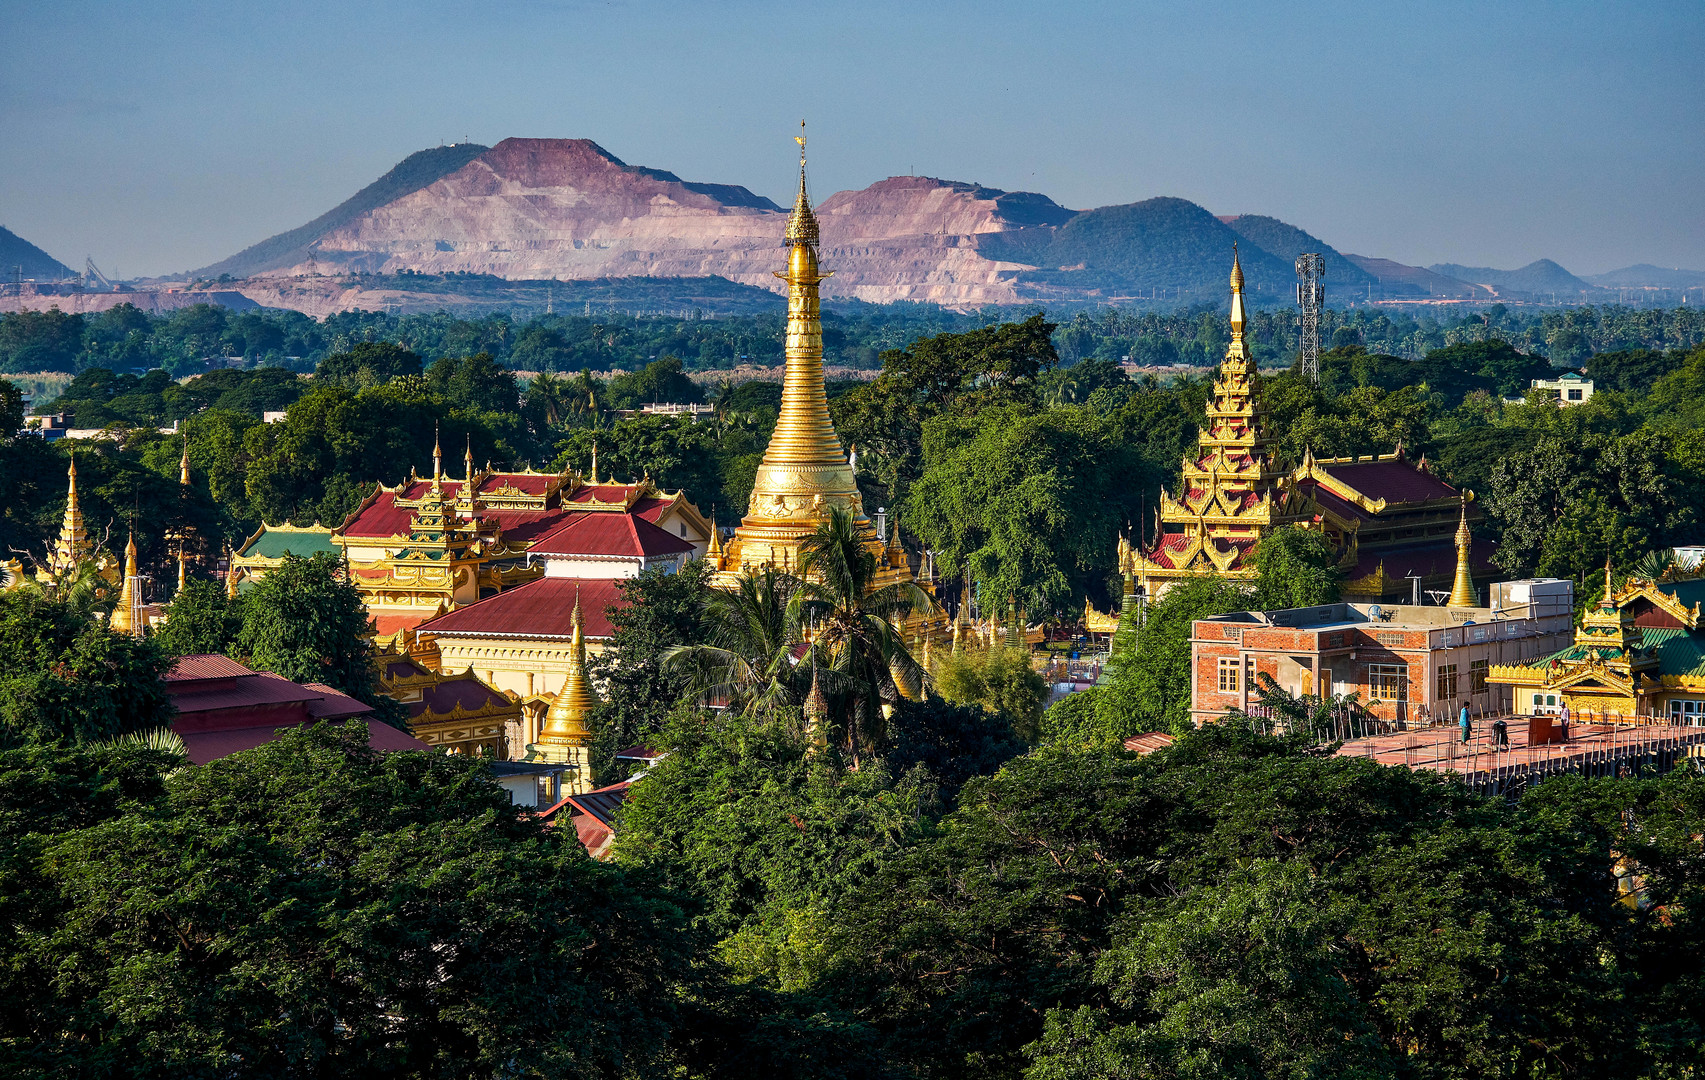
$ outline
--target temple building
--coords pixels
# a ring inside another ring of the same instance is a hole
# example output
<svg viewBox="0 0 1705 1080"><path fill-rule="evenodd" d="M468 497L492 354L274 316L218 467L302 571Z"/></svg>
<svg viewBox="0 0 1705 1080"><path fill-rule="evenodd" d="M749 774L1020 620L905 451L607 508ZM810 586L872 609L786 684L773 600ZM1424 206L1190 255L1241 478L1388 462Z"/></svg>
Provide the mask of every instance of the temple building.
<svg viewBox="0 0 1705 1080"><path fill-rule="evenodd" d="M880 529L867 517L849 458L839 441L830 418L823 371L820 283L828 277L817 262L820 230L807 193L803 137L801 141L799 188L783 241L789 257L786 270L775 275L787 283L788 307L782 399L778 421L757 471L746 513L731 539L710 551L716 587L733 588L737 579L768 567L796 575L800 570L803 545L837 506L850 512L866 547L877 561L876 588L916 580L907 554L899 543L897 527ZM939 613L910 619L903 632L945 635L948 625Z"/></svg>
<svg viewBox="0 0 1705 1080"><path fill-rule="evenodd" d="M1489 681L1510 688L1517 712L1532 715L1556 714L1566 706L1574 720L1593 723L1661 723L1705 726L1705 627L1701 623L1701 602L1705 600L1705 579L1663 582L1631 577L1616 589L1606 566L1604 596L1583 618L1571 645L1533 661L1491 668Z"/></svg>
<svg viewBox="0 0 1705 1080"><path fill-rule="evenodd" d="M580 795L592 790L592 772L590 752L593 737L589 715L598 702L587 671L581 601L577 595L572 612L568 671L562 684L550 704L536 742L528 746L527 760L565 765L568 771L561 782L564 795Z"/></svg>
<svg viewBox="0 0 1705 1080"><path fill-rule="evenodd" d="M287 554L333 553L346 563L350 579L363 594L381 641L390 641L436 615L468 606L545 576L532 551L537 541L587 517L631 518L652 530L668 533L701 556L712 547L713 525L681 492L663 492L646 477L630 484L598 479L595 458L590 475L478 470L467 452L461 480L444 476L441 447L435 445L432 477L413 476L393 488L380 484L336 528L265 525L236 552L231 563L236 583L261 576Z"/></svg>
<svg viewBox="0 0 1705 1080"><path fill-rule="evenodd" d="M461 754L487 754L500 760L509 758L522 735L522 707L516 699L496 690L470 671L440 673L390 648L378 655L380 672L379 691L404 705L414 737L434 748Z"/></svg>
<svg viewBox="0 0 1705 1080"><path fill-rule="evenodd" d="M1411 463L1400 446L1390 455L1317 460L1309 451L1294 469L1277 460L1253 358L1245 342L1244 278L1235 253L1231 277L1231 339L1217 376L1196 451L1184 459L1179 495L1162 490L1154 537L1119 553L1122 573L1127 565L1147 598L1157 598L1180 579L1203 574L1245 580L1256 577L1252 554L1259 540L1276 527L1292 523L1323 530L1340 556L1346 600L1422 603L1424 593L1436 590L1440 601L1455 582L1457 526L1465 520L1469 529L1480 517L1471 492L1462 492L1434 475L1424 459ZM1469 562L1471 575L1482 582L1492 579L1491 542L1473 542Z"/></svg>

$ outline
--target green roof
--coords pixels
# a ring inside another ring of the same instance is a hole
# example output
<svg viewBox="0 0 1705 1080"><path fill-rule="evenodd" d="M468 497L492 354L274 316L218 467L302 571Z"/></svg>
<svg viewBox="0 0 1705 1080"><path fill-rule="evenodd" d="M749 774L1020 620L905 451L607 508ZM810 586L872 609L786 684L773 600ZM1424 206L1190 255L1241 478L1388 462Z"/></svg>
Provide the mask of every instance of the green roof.
<svg viewBox="0 0 1705 1080"><path fill-rule="evenodd" d="M1705 601L1705 579L1694 579L1678 582L1664 582L1657 585L1658 590L1673 596L1683 605L1690 608L1695 604Z"/></svg>
<svg viewBox="0 0 1705 1080"><path fill-rule="evenodd" d="M1705 677L1705 639L1699 634L1683 628L1645 628L1642 633L1645 646L1655 648L1660 660L1660 675Z"/></svg>
<svg viewBox="0 0 1705 1080"><path fill-rule="evenodd" d="M263 526L263 531L238 554L247 557L260 557L276 559L288 554L305 557L318 553L338 554L338 550L331 542L331 529L314 529L306 531L287 531Z"/></svg>

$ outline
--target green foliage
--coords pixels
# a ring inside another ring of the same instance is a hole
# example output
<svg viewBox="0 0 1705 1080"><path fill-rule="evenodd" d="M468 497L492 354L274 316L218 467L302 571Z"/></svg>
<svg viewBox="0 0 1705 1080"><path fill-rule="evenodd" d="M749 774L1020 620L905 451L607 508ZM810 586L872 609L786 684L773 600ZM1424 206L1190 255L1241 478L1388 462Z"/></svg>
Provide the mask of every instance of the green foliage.
<svg viewBox="0 0 1705 1080"><path fill-rule="evenodd" d="M945 655L936 663L933 674L936 689L947 701L978 706L997 716L1021 737L1034 741L1048 693L1046 681L1031 667L1027 650L998 646L990 649L966 649Z"/></svg>
<svg viewBox="0 0 1705 1080"><path fill-rule="evenodd" d="M703 403L704 397L702 389L684 375L682 362L674 356L665 356L649 363L638 372L615 376L609 384L610 406L620 409L634 409L650 403L669 403L688 404Z"/></svg>
<svg viewBox="0 0 1705 1080"><path fill-rule="evenodd" d="M240 626L232 643L237 653L253 668L270 671L296 682L321 682L377 708L379 718L406 730L406 719L394 700L378 692L370 633L370 618L357 588L343 579L338 562L329 554L317 553L308 559L287 555L240 596L235 617ZM197 631L207 628L205 618Z"/></svg>
<svg viewBox="0 0 1705 1080"><path fill-rule="evenodd" d="M1068 694L1046 709L1039 724L1037 742L1050 747L1071 750L1116 748L1127 737L1138 732L1125 730L1128 725L1117 722L1110 725L1103 720L1120 720L1124 718L1103 717L1097 708L1097 698L1101 692L1101 688L1093 687Z"/></svg>
<svg viewBox="0 0 1705 1080"><path fill-rule="evenodd" d="M668 668L664 661L672 649L709 640L715 631L706 611L708 563L690 562L678 574L665 573L663 568L653 568L619 584L626 604L609 610L612 634L604 651L592 659L588 669L600 688L602 700L592 716L594 739L591 756L594 773L600 785L619 780L614 754L650 739L691 687L686 672Z"/></svg>
<svg viewBox="0 0 1705 1080"><path fill-rule="evenodd" d="M6 741L85 742L163 726L175 712L159 678L171 665L171 657L153 641L113 633L83 610L30 589L0 590L0 655L7 659L0 671L0 722Z"/></svg>
<svg viewBox="0 0 1705 1080"><path fill-rule="evenodd" d="M156 642L173 656L230 652L235 643L241 626L241 604L228 601L222 584L211 580L191 579L183 592L176 595L166 609L165 622L153 635Z"/></svg>
<svg viewBox="0 0 1705 1080"><path fill-rule="evenodd" d="M943 415L924 424L923 471L906 504L908 526L950 566L966 565L985 596L1014 597L1035 612L1066 610L1105 574L1106 553L1115 549L1118 532L1137 511L1131 498L1142 490L1145 463L1119 439L1119 425L1085 408L1058 408L1039 413L990 408L973 416Z"/></svg>
<svg viewBox="0 0 1705 1080"><path fill-rule="evenodd" d="M1255 607L1265 611L1333 603L1338 600L1343 575L1337 566L1338 558L1323 532L1300 525L1279 527L1257 543L1253 561L1259 576L1256 586Z"/></svg>
<svg viewBox="0 0 1705 1080"><path fill-rule="evenodd" d="M359 388L381 385L394 378L420 375L423 369L420 355L404 347L387 342L362 342L349 350L328 356L316 366L315 380L326 383L344 383Z"/></svg>
<svg viewBox="0 0 1705 1080"><path fill-rule="evenodd" d="M372 752L362 724L294 730L272 744L158 780L137 767L165 756L129 747L59 760L5 756L0 793L5 876L25 888L4 890L10 917L2 976L10 1007L0 1025L0 1069L16 1075L496 1075L664 1075L677 1019L674 988L688 968L693 940L669 900L586 858L570 830L552 830L516 813L478 760L445 755ZM59 794L48 815L17 804L21 796Z"/></svg>
<svg viewBox="0 0 1705 1080"><path fill-rule="evenodd" d="M1147 731L1180 732L1188 730L1192 675L1191 642L1194 620L1251 608L1255 598L1252 590L1242 584L1204 575L1175 582L1158 601L1149 602L1133 656L1116 658L1112 680L1095 695L1096 725L1101 740L1114 741Z"/></svg>

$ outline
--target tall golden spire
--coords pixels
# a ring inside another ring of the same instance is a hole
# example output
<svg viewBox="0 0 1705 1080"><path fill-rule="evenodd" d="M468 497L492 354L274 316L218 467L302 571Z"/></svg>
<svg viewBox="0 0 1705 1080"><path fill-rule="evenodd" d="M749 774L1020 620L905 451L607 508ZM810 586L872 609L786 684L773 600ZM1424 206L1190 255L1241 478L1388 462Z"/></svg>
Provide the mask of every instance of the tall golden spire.
<svg viewBox="0 0 1705 1080"><path fill-rule="evenodd" d="M1228 359L1248 359L1248 353L1244 343L1244 330L1246 321L1243 298L1244 275L1241 268L1238 254L1234 243L1234 263L1230 276L1231 295L1230 310L1231 342L1226 355Z"/></svg>
<svg viewBox="0 0 1705 1080"><path fill-rule="evenodd" d="M1472 539L1466 517L1466 496L1461 501L1461 515L1455 537L1455 544L1457 552L1457 563L1453 587L1447 602L1448 607L1474 607L1477 599L1471 577L1469 561Z"/></svg>
<svg viewBox="0 0 1705 1080"><path fill-rule="evenodd" d="M548 747L585 747L591 743L592 733L587 723L589 713L598 703L587 675L583 623L578 591L572 614L572 633L568 673L562 686L548 711L539 742Z"/></svg>
<svg viewBox="0 0 1705 1080"><path fill-rule="evenodd" d="M805 177L804 132L797 139L800 145L800 187L784 235L789 265L776 275L787 283L788 301L785 372L780 415L757 474L748 508L730 551L730 572L771 563L780 564L789 552L796 563L798 543L837 505L850 510L865 536L874 540L851 468L831 423L824 383L819 284L830 275L820 270L818 259L819 224L811 208Z"/></svg>
<svg viewBox="0 0 1705 1080"><path fill-rule="evenodd" d="M434 466L432 481L432 490L434 494L442 494L442 453L438 425L435 423L435 443L433 452Z"/></svg>
<svg viewBox="0 0 1705 1080"><path fill-rule="evenodd" d="M180 465L180 485L187 488L191 485L190 464L187 442L187 432L183 438L183 450Z"/></svg>
<svg viewBox="0 0 1705 1080"><path fill-rule="evenodd" d="M140 598L137 592L138 576L138 553L132 530L126 547L123 581L119 597L109 621L110 628L116 632L139 635L141 631L138 609L140 605Z"/></svg>
<svg viewBox="0 0 1705 1080"><path fill-rule="evenodd" d="M464 461L465 474L464 472L465 487L469 489L463 493L471 496L471 486L474 474L474 465L471 450L471 433L467 437Z"/></svg>
<svg viewBox="0 0 1705 1080"><path fill-rule="evenodd" d="M49 562L50 569L57 574L61 574L73 568L87 556L88 551L85 527L80 508L77 487L77 473L73 450L68 470L68 498L62 521L62 528Z"/></svg>

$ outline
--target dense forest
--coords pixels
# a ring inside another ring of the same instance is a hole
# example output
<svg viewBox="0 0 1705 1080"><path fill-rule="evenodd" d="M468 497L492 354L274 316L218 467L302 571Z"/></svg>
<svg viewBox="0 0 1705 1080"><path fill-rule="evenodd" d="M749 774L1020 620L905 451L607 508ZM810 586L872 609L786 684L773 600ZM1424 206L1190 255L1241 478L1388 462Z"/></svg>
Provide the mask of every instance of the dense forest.
<svg viewBox="0 0 1705 1080"><path fill-rule="evenodd" d="M688 372L781 364L785 312L687 317L593 311L516 320L503 313L464 319L444 313L402 316L354 310L317 321L294 311L254 310L239 313L199 304L159 318L122 304L103 313L17 312L0 315L0 373L75 373L96 367L139 373L158 366L175 378L201 374L213 366L272 366L310 373L323 358L363 343L391 342L431 358L487 353L504 366L527 372L636 371L652 360L674 355ZM1633 348L1671 350L1705 343L1705 318L1695 308L1655 309L1577 307L1543 311L1495 306L1482 310L1425 314L1386 308L1328 310L1322 328L1327 347L1360 344L1372 352L1416 360L1435 349L1463 343L1504 340L1524 353L1540 353L1559 366L1579 366L1594 354ZM1092 358L1157 367L1217 364L1227 338L1222 309L1201 304L1164 313L1078 306L1056 315L1055 349L1065 365ZM828 364L873 371L881 368L881 353L931 335L990 326L1029 314L994 308L960 314L930 305L832 302L824 306L824 344ZM1253 310L1249 333L1259 363L1268 367L1289 365L1296 349L1296 314L1282 308Z"/></svg>

